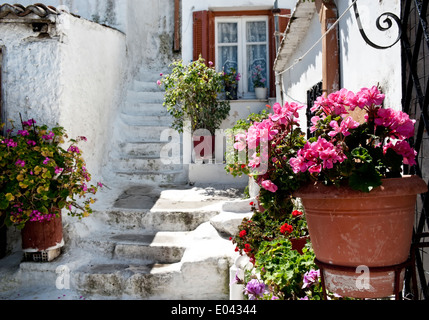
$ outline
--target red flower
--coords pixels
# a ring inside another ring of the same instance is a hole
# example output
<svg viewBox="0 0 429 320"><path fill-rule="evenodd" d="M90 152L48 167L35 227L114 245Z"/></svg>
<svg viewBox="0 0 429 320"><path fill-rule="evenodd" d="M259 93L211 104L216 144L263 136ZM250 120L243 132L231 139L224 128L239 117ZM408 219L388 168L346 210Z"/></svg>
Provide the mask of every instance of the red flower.
<svg viewBox="0 0 429 320"><path fill-rule="evenodd" d="M239 234L240 238L244 238L242 237L246 236L247 233L246 230L242 230Z"/></svg>
<svg viewBox="0 0 429 320"><path fill-rule="evenodd" d="M292 216L295 217L303 215L304 214L300 211L296 210L292 212Z"/></svg>
<svg viewBox="0 0 429 320"><path fill-rule="evenodd" d="M246 166L247 165L243 164L241 166L242 169L246 168Z"/></svg>
<svg viewBox="0 0 429 320"><path fill-rule="evenodd" d="M285 224L281 226L280 231L283 234L287 233L291 233L293 231L293 227L290 225L286 223Z"/></svg>
<svg viewBox="0 0 429 320"><path fill-rule="evenodd" d="M254 202L250 202L250 205L253 206L254 206Z"/></svg>
<svg viewBox="0 0 429 320"><path fill-rule="evenodd" d="M245 251L247 253L251 251L251 247L250 244L245 244L244 252Z"/></svg>

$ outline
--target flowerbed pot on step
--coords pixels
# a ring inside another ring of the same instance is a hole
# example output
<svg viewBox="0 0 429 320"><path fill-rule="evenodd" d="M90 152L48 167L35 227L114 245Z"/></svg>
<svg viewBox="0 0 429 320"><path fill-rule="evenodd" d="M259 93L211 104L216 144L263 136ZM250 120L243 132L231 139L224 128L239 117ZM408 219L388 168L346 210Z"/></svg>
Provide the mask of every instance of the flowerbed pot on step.
<svg viewBox="0 0 429 320"><path fill-rule="evenodd" d="M263 88L257 87L256 89L255 87L255 92L257 100L258 99L267 99L267 88Z"/></svg>
<svg viewBox="0 0 429 320"><path fill-rule="evenodd" d="M365 282L361 282L362 278L361 270L373 267L388 267L403 264L408 260L411 246L416 200L418 194L427 192L427 187L424 181L416 176L406 176L401 178L383 180L382 186L374 189L369 193L358 192L347 187L338 188L331 186L325 186L319 183L310 184L300 189L295 195L301 198L305 209L309 232L316 257L324 266L325 285L328 290L346 297L365 298L376 298L385 297L395 294L395 274L394 270L370 272L365 274ZM364 269L338 269L333 266L352 267L364 267ZM405 269L401 273L399 290L401 290Z"/></svg>
<svg viewBox="0 0 429 320"><path fill-rule="evenodd" d="M64 244L63 237L63 231L61 214L57 217L55 217L48 221L39 222L37 221L29 221L21 231L22 247L26 260L29 260L39 262L49 262L58 257Z"/></svg>

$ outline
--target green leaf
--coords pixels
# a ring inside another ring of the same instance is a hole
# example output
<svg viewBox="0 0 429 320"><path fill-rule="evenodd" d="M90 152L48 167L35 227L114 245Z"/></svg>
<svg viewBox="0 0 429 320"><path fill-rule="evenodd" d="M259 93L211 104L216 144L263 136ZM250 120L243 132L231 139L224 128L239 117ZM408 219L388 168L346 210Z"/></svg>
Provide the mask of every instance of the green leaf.
<svg viewBox="0 0 429 320"><path fill-rule="evenodd" d="M362 147L358 147L354 149L353 149L351 153L355 159L357 159L363 162L372 162L372 158L369 153L367 149Z"/></svg>
<svg viewBox="0 0 429 320"><path fill-rule="evenodd" d="M349 180L349 185L352 189L368 193L375 187L381 186L382 182L381 179L381 175L377 172L372 164L365 163L358 169L354 171Z"/></svg>

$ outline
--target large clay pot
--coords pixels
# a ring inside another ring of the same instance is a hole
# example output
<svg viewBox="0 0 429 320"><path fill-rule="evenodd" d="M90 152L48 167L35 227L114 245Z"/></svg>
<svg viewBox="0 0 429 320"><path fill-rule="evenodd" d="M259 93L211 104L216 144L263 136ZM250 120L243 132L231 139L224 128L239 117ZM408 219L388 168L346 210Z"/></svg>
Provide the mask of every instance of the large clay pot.
<svg viewBox="0 0 429 320"><path fill-rule="evenodd" d="M61 247L64 245L63 236L63 231L61 213L59 216L55 217L49 221L39 222L27 222L21 232L22 244L22 248L27 257L28 256L27 260L31 260L45 262L51 261L59 255Z"/></svg>
<svg viewBox="0 0 429 320"><path fill-rule="evenodd" d="M328 265L351 267L387 267L403 264L408 260L411 246L416 200L417 194L427 192L427 186L423 180L416 176L406 176L402 178L383 180L382 186L374 189L369 193L358 192L347 187L338 188L325 186L319 183L310 184L300 189L295 195L301 198L304 206L310 235L315 254L317 259L328 266L324 267L325 285L328 290L343 296L359 298L376 298L389 296L395 294L395 271L371 272L365 276L369 276L365 286L358 285L361 278L361 270L351 271L339 270L335 268L329 269ZM401 285L398 290L402 290L402 281L405 270L401 270Z"/></svg>

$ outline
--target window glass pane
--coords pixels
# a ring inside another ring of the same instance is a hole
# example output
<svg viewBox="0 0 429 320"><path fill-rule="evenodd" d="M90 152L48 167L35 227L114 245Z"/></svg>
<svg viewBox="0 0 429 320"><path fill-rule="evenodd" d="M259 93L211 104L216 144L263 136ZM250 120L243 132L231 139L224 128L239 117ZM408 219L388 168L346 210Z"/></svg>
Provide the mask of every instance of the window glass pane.
<svg viewBox="0 0 429 320"><path fill-rule="evenodd" d="M257 21L255 22L247 22L246 31L247 29L247 42L266 42L267 38L266 37L266 30L267 30L265 21Z"/></svg>
<svg viewBox="0 0 429 320"><path fill-rule="evenodd" d="M219 59L220 67L227 72L228 72L230 68L235 68L237 71L238 67L238 47L236 46L220 46L219 49Z"/></svg>
<svg viewBox="0 0 429 320"><path fill-rule="evenodd" d="M254 79L256 75L256 71L257 72L259 68L263 79L265 79L265 87L267 87L267 66L268 68L267 59L267 45L247 45L247 60L248 64L247 67L248 73L247 77L248 85L248 92L254 92Z"/></svg>
<svg viewBox="0 0 429 320"><path fill-rule="evenodd" d="M237 43L238 41L238 24L236 23L219 23L218 26L218 42L221 43Z"/></svg>

